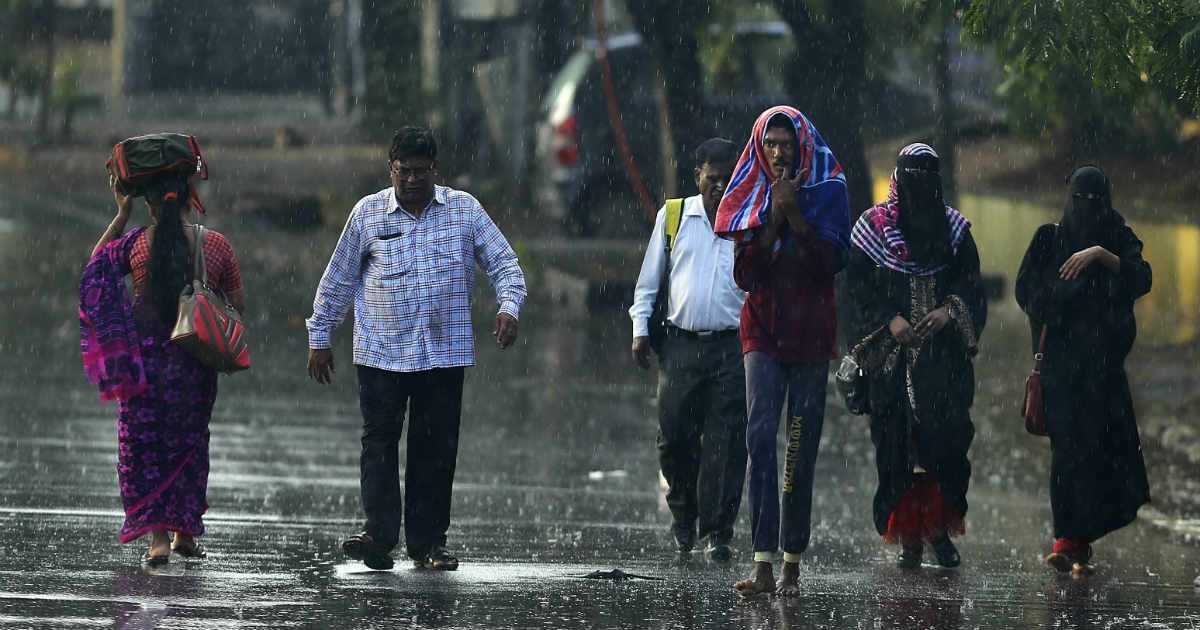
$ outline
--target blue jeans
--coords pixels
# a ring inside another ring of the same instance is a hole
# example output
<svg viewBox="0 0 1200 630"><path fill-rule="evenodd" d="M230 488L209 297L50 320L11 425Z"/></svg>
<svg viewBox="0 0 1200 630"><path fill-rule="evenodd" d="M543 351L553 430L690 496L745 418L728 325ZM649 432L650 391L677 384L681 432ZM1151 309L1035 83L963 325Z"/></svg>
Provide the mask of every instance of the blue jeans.
<svg viewBox="0 0 1200 630"><path fill-rule="evenodd" d="M781 364L765 353L754 351L744 355L746 379L748 424L747 437L750 517L756 560L762 559L760 553L775 553L781 546L788 562L807 549L810 536L813 478L824 417L828 369L828 362L805 364ZM783 512L781 520L776 437L785 399L787 403L787 438L782 495Z"/></svg>

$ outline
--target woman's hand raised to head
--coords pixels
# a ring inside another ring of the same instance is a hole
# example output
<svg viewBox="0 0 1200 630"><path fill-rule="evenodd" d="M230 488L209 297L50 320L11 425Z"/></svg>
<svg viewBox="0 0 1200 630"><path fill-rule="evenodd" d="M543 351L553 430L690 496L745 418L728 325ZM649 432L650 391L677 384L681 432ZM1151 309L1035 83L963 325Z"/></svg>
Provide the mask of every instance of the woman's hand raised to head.
<svg viewBox="0 0 1200 630"><path fill-rule="evenodd" d="M91 253L92 257L106 244L120 237L123 233L131 213L133 197L122 190L115 175L110 172L108 176L108 186L113 195L117 208L117 213L95 245Z"/></svg>
<svg viewBox="0 0 1200 630"><path fill-rule="evenodd" d="M115 218L127 221L131 213L132 207L133 197L122 190L116 176L111 173L109 175L109 188L113 195L117 208L117 214Z"/></svg>

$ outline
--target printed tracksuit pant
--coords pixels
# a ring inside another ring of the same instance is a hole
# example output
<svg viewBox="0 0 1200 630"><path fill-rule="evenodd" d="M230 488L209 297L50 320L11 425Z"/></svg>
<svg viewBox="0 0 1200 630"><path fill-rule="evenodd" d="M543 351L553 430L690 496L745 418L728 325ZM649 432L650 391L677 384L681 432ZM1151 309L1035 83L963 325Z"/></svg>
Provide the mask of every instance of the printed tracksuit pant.
<svg viewBox="0 0 1200 630"><path fill-rule="evenodd" d="M786 561L795 563L808 546L810 535L813 480L824 416L829 362L805 364L781 364L765 353L754 351L744 355L746 379L748 424L747 437L750 517L756 561L771 561L781 546ZM785 401L787 406L785 435L787 439L782 489L780 494L776 436Z"/></svg>

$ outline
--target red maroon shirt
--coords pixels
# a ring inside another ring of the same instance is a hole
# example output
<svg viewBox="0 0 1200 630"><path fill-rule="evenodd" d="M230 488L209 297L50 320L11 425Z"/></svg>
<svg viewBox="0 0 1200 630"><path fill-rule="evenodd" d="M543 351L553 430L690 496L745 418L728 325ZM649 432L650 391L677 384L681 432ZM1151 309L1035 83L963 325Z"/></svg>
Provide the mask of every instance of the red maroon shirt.
<svg viewBox="0 0 1200 630"><path fill-rule="evenodd" d="M734 267L735 282L748 293L740 315L740 334L744 352L759 351L766 353L779 363L816 363L836 358L836 327L837 315L834 294L834 278L837 254L833 246L819 239L810 231L806 237L794 236L794 243L782 248L774 258L768 248L757 247L752 244L737 246Z"/></svg>

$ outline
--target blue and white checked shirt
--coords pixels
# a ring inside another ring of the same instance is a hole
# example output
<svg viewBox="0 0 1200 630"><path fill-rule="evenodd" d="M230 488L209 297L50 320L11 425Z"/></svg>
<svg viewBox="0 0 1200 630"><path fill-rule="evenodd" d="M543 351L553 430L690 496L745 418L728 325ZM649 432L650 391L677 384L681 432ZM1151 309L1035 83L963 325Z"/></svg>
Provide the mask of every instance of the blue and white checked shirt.
<svg viewBox="0 0 1200 630"><path fill-rule="evenodd" d="M513 249L476 199L468 193L436 185L434 197L419 219L400 208L391 187L361 199L352 211L315 295L312 317L307 320L310 349L330 348L330 331L342 322L352 302L355 310L354 337L354 364L392 371L405 372L474 365L474 339L471 324L471 308L476 260L486 273L499 301L499 310L517 319L527 293L523 275Z"/></svg>

